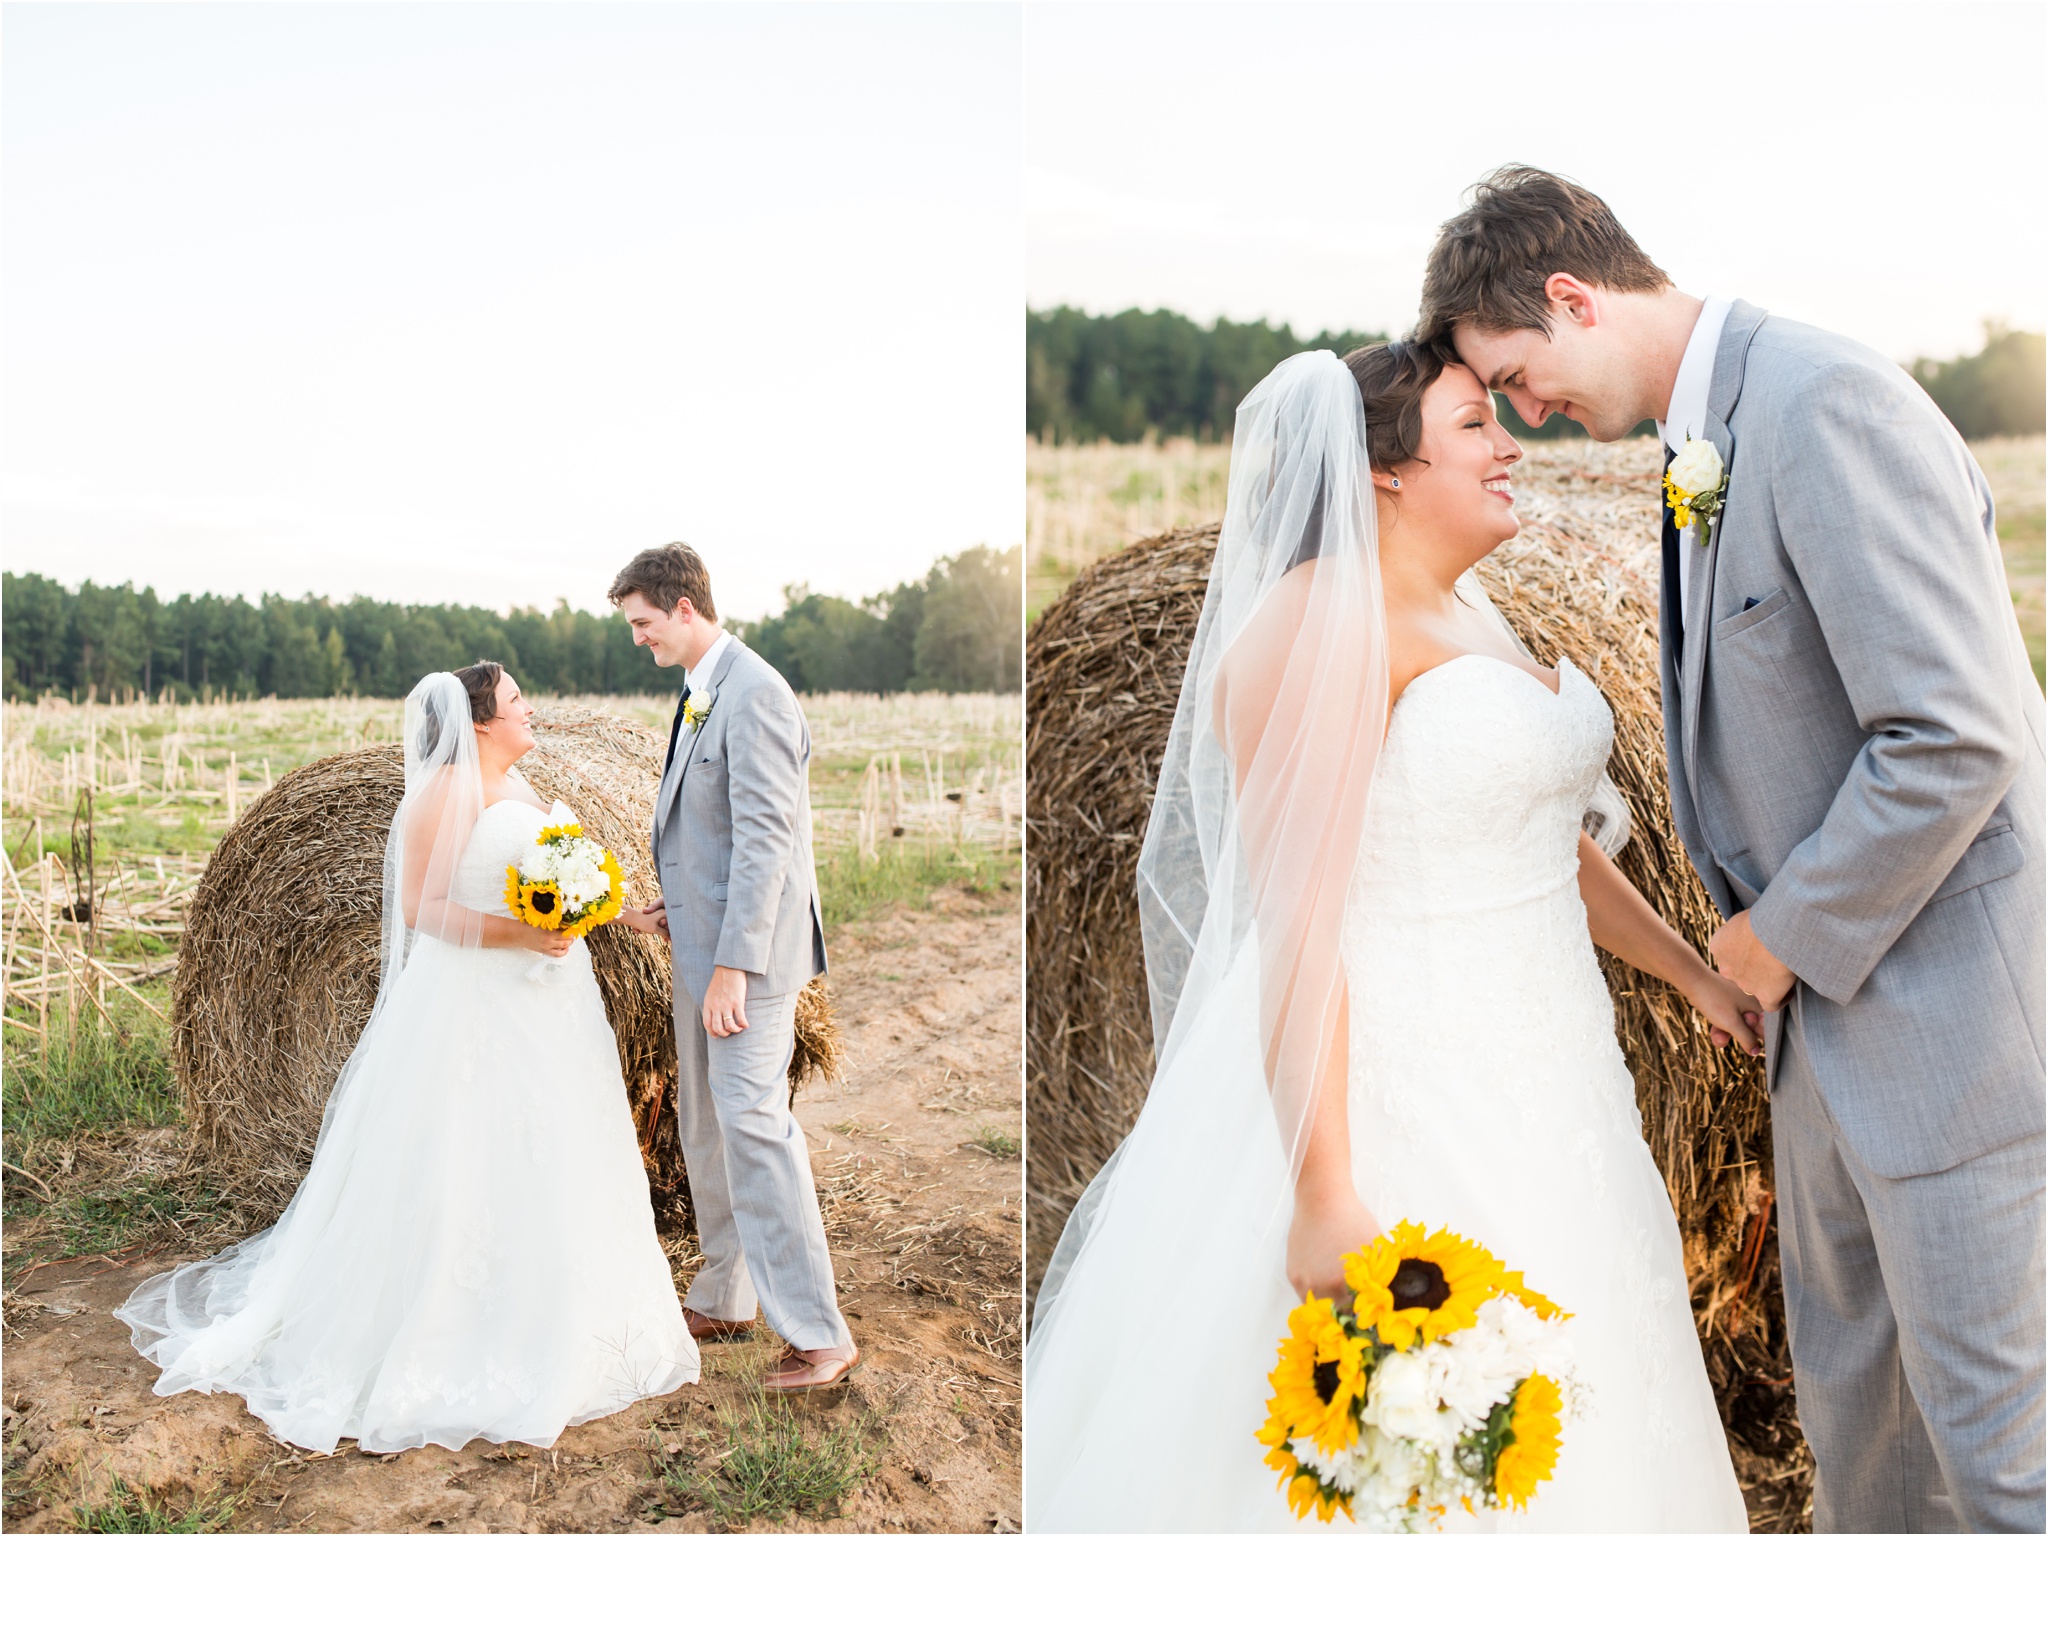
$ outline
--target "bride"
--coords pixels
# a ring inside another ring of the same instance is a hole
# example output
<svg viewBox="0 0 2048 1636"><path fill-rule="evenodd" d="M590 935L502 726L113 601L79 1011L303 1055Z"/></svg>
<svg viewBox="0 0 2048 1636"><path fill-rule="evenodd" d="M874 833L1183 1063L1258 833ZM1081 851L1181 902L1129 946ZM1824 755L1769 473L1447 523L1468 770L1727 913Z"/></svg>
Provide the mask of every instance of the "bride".
<svg viewBox="0 0 2048 1636"><path fill-rule="evenodd" d="M1142 1116L1075 1208L1041 1285L1027 1355L1027 1527L1034 1530L1242 1530L1324 1526L1292 1521L1256 1440L1276 1344L1300 1292L1343 1293L1342 1256L1403 1217L1476 1238L1566 1309L1588 1410L1567 1427L1557 1473L1523 1512L1451 1517L1468 1530L1743 1530L1746 1517L1692 1323L1676 1219L1646 1145L1594 944L1679 987L1724 1043L1757 1051L1756 1005L1662 923L1585 829L1590 812L1610 846L1624 837L1626 808L1603 779L1613 722L1596 685L1567 661L1545 671L1522 650L1468 570L1518 530L1509 470L1521 451L1494 418L1490 393L1464 367L1402 343L1288 359L1243 402L1236 423L1227 511L1138 866L1158 1068Z"/></svg>
<svg viewBox="0 0 2048 1636"><path fill-rule="evenodd" d="M345 1437L376 1453L484 1439L548 1447L563 1429L697 1380L699 1364L658 1239L615 1047L584 945L515 920L504 909L506 870L547 824L575 821L565 804L546 809L513 765L533 744L531 707L499 664L424 677L405 703L405 793L385 848L381 979L373 1013L328 1099L311 1167L277 1224L216 1257L148 1279L120 1310L138 1350L161 1369L156 1393L232 1391L282 1440L328 1453Z"/></svg>

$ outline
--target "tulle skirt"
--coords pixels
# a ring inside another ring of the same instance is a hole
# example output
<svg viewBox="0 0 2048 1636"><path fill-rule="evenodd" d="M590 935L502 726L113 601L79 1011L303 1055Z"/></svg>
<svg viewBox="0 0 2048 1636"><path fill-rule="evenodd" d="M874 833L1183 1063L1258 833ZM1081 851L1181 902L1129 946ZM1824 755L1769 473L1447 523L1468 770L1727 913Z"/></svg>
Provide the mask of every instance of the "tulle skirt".
<svg viewBox="0 0 2048 1636"><path fill-rule="evenodd" d="M307 1176L278 1223L217 1257L148 1279L119 1311L139 1351L161 1368L156 1393L233 1391L283 1440L326 1453L345 1437L376 1453L482 1439L549 1446L562 1430L697 1380L699 1364L656 1232L611 1030L582 943L537 982L538 955L516 950L462 950L422 937L342 1078Z"/></svg>

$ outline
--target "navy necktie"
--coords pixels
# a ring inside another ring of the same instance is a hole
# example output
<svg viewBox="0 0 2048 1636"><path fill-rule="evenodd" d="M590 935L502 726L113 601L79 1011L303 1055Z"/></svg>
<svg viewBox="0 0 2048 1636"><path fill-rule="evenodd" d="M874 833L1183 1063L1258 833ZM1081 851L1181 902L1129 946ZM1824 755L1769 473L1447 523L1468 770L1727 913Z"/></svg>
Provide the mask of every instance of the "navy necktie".
<svg viewBox="0 0 2048 1636"><path fill-rule="evenodd" d="M1662 507L1662 571L1664 585L1672 606L1671 635L1675 670L1682 666L1683 632L1683 597L1680 570L1680 532L1666 494ZM1676 456L1667 446L1664 469L1667 474Z"/></svg>
<svg viewBox="0 0 2048 1636"><path fill-rule="evenodd" d="M664 777L673 760L680 728L684 719L686 705L690 695L690 690L686 679L682 689L672 722L667 753L664 764Z"/></svg>

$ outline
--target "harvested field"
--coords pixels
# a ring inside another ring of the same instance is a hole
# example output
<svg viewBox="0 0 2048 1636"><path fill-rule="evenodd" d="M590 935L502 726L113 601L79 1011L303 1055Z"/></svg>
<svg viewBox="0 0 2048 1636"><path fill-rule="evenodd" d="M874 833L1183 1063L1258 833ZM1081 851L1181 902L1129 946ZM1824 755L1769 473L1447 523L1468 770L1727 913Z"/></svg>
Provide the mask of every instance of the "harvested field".
<svg viewBox="0 0 2048 1636"><path fill-rule="evenodd" d="M1214 527L1172 533L1107 558L1082 576L1032 629L1027 665L1029 788L1027 1098L1033 1127L1028 1261L1042 1267L1069 1209L1142 1105L1151 1067L1148 1013L1132 880L1146 815L1214 545ZM1681 998L1602 955L1624 1051L1636 1080L1647 1139L1670 1187L1684 1236L1694 1308L1756 1528L1779 1530L1805 1526L1811 1463L1797 1430L1776 1274L1766 1103L1759 1066L1731 1052L1717 1052ZM1610 773L1633 809L1634 837L1618 862L1664 917L1703 950L1718 920L1670 831L1656 665L1656 461L1649 443L1538 445L1517 473L1523 533L1481 568L1491 594L1543 664L1566 654L1605 692L1618 720Z"/></svg>
<svg viewBox="0 0 2048 1636"><path fill-rule="evenodd" d="M1179 438L1156 443L1047 445L1026 439L1027 501L1028 617L1034 621L1081 570L1137 541L1182 528L1203 526L1223 514L1230 445ZM2035 435L1984 439L1970 445L1992 488L1999 514L1999 531L2015 608L2039 677L2048 674L2048 603L2044 603L2044 438ZM1531 442L1530 465L1554 458L1557 448L1589 447L1582 439L1561 444Z"/></svg>
<svg viewBox="0 0 2048 1636"><path fill-rule="evenodd" d="M1227 493L1229 445L1178 437L1136 444L1045 444L1027 437L1027 616L1034 620L1078 573L1103 556L1134 541L1208 522L1222 515Z"/></svg>

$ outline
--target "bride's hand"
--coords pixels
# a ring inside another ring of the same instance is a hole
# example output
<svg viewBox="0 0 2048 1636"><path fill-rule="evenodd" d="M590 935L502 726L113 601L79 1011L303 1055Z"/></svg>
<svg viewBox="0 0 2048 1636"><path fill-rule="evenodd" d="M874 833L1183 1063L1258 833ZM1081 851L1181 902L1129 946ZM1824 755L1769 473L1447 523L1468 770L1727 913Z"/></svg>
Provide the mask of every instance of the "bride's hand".
<svg viewBox="0 0 2048 1636"><path fill-rule="evenodd" d="M636 932L668 938L670 934L665 903L658 900L647 908L626 908L621 910L617 918L623 924Z"/></svg>
<svg viewBox="0 0 2048 1636"><path fill-rule="evenodd" d="M1709 1024L1712 1043L1717 1049L1733 1042L1753 1058L1762 1056L1761 1030L1763 1009L1759 1001L1728 979L1702 965L1686 990L1686 998Z"/></svg>
<svg viewBox="0 0 2048 1636"><path fill-rule="evenodd" d="M1380 1226L1352 1188L1345 1186L1326 1196L1297 1192L1295 1212L1288 1239L1286 1262L1287 1278L1299 1295L1316 1294L1341 1300L1348 1289L1342 1259L1380 1235Z"/></svg>
<svg viewBox="0 0 2048 1636"><path fill-rule="evenodd" d="M520 922L523 934L521 940L523 946L545 955L558 958L567 953L573 940L565 933Z"/></svg>

